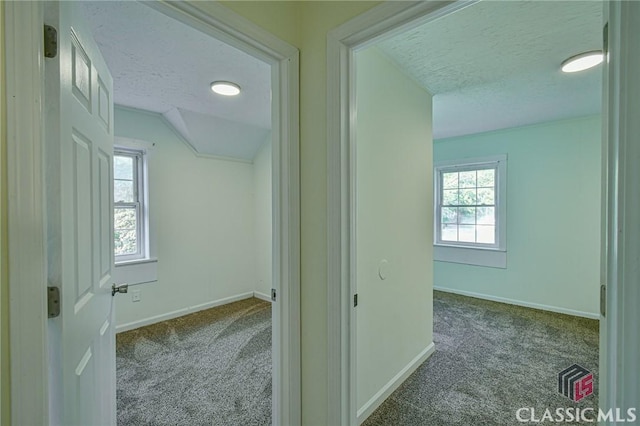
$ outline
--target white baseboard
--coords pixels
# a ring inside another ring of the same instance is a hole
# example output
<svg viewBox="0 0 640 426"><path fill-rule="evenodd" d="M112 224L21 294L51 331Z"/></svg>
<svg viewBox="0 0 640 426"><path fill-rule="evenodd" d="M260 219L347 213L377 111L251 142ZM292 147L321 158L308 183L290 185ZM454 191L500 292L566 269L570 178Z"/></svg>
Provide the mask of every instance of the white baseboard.
<svg viewBox="0 0 640 426"><path fill-rule="evenodd" d="M547 311L564 314L598 320L600 318L599 314L579 311L570 309L521 301L517 300L477 293L447 288L434 285L433 290L456 294L481 299L504 303L514 305Z"/></svg>
<svg viewBox="0 0 640 426"><path fill-rule="evenodd" d="M357 411L357 421L358 425L362 424L403 382L425 361L435 352L435 344L432 342L424 349L408 364L394 377L386 384L368 401Z"/></svg>
<svg viewBox="0 0 640 426"><path fill-rule="evenodd" d="M248 292L237 295L185 308L154 316L144 319L123 324L116 326L116 333L123 332L164 321L214 307L254 297L255 292Z"/></svg>
<svg viewBox="0 0 640 426"><path fill-rule="evenodd" d="M262 292L254 291L253 293L253 297L266 301L270 302L272 301L271 296L263 293Z"/></svg>

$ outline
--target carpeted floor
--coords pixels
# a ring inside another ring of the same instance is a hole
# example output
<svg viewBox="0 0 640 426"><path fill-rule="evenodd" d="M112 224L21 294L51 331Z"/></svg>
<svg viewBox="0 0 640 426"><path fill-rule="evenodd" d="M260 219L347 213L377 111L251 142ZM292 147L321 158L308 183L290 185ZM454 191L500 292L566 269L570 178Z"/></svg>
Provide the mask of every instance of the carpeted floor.
<svg viewBox="0 0 640 426"><path fill-rule="evenodd" d="M255 299L247 299L241 301L214 308L117 335L117 399L118 425L214 425L218 426L229 425L257 426L271 424L272 367L271 344L271 303Z"/></svg>
<svg viewBox="0 0 640 426"><path fill-rule="evenodd" d="M597 408L598 358L598 321L530 309L434 291L434 331L435 353L408 378L365 422L364 426L401 426L424 425L436 426L459 425L518 425L516 410L522 407L534 407L537 419L541 418L546 407L554 411L559 407ZM557 373L574 364L579 364L593 373L596 387L593 394L576 403L558 393ZM529 418L530 412L521 412Z"/></svg>
<svg viewBox="0 0 640 426"><path fill-rule="evenodd" d="M434 292L434 329L435 353L406 380L365 422L364 426L518 425L514 412L520 407L534 407L538 419L547 407L553 410L559 407L597 408L597 391L576 404L557 392L557 373L575 363L593 372L597 390L598 370L598 321L579 318L439 292ZM271 421L271 303L254 299L248 299L117 335L117 397L118 425L269 425Z"/></svg>

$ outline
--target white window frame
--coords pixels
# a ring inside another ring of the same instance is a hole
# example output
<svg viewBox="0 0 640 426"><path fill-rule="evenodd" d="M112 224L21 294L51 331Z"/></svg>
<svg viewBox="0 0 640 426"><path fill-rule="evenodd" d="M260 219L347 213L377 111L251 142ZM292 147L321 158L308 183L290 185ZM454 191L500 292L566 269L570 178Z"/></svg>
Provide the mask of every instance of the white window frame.
<svg viewBox="0 0 640 426"><path fill-rule="evenodd" d="M439 162L434 165L434 235L434 260L439 261L502 268L506 268L507 240L506 236L507 226L507 199L506 195L507 175L507 154L477 158L471 158ZM495 181L495 208L496 238L494 244L489 244L469 242L450 242L441 240L442 178L442 174L447 172L486 169L495 168L496 172Z"/></svg>
<svg viewBox="0 0 640 426"><path fill-rule="evenodd" d="M148 258L149 251L147 241L147 211L146 170L145 151L141 150L121 147L114 147L114 163L115 161L115 156L126 156L134 158L135 169L134 174L135 201L131 202L116 202L114 198L114 215L117 207L135 208L137 212L137 227L136 231L137 243L137 252L132 254L122 255L115 255L115 263L119 264Z"/></svg>

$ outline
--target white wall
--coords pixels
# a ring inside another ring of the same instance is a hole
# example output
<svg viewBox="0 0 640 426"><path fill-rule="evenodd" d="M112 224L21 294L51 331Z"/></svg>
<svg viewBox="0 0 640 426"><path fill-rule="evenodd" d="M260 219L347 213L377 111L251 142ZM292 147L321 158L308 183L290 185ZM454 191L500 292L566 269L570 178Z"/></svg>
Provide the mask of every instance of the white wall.
<svg viewBox="0 0 640 426"><path fill-rule="evenodd" d="M402 73L375 49L369 49L357 54L357 278L359 301L357 311L357 402L359 411L367 411L378 402L374 397L383 388L397 384L390 382L404 369L425 352L432 342L432 287L433 283L432 220L432 158L431 95ZM379 263L384 259L388 261L387 276L383 281L379 275Z"/></svg>
<svg viewBox="0 0 640 426"><path fill-rule="evenodd" d="M255 290L263 295L269 296L272 285L272 150L271 135L269 135L260 150L256 155L253 162L253 182L255 202L254 224L255 234L256 278L256 285Z"/></svg>
<svg viewBox="0 0 640 426"><path fill-rule="evenodd" d="M601 192L601 117L590 116L434 141L434 156L437 161L442 161L507 154L508 158L507 183L507 269L500 269L435 261L435 286L450 291L500 300L518 304L595 318L599 316Z"/></svg>
<svg viewBox="0 0 640 426"><path fill-rule="evenodd" d="M132 138L156 144L148 150L149 199L152 256L157 256L157 282L131 287L130 293L116 297L117 326L137 324L141 325L184 313L229 298L254 292L256 288L256 262L257 256L255 226L254 169L253 164L197 157L159 115L117 107L114 120L116 137ZM141 301L133 303L131 292L140 290ZM126 281L127 273L118 273Z"/></svg>

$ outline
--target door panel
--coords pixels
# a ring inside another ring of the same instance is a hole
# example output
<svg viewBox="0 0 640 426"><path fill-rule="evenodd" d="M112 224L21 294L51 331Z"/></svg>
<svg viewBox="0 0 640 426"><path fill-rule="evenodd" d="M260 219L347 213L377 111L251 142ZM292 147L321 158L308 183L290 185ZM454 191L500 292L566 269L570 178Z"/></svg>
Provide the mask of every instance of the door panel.
<svg viewBox="0 0 640 426"><path fill-rule="evenodd" d="M91 246L92 248L91 209L91 173L91 142L77 133L72 128L73 159L71 172L73 176L74 206L72 212L75 224L73 231L73 243L79 248L90 248L86 250L73 250L72 259L75 265L76 275L74 280L77 286L75 311L78 312L91 296L92 270Z"/></svg>

